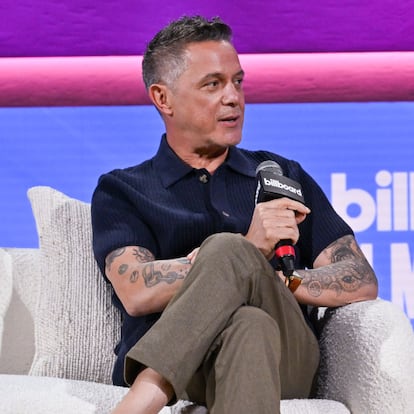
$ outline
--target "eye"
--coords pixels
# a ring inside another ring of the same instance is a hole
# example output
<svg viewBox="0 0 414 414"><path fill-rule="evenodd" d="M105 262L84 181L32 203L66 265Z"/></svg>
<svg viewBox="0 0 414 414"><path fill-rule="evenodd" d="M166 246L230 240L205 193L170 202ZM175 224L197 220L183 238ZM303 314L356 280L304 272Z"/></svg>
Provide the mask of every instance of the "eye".
<svg viewBox="0 0 414 414"><path fill-rule="evenodd" d="M241 87L243 82L243 78L239 78L235 79L234 83L237 88L240 88Z"/></svg>
<svg viewBox="0 0 414 414"><path fill-rule="evenodd" d="M219 81L217 80L213 80L208 82L203 86L206 88L210 89L214 89L219 85Z"/></svg>

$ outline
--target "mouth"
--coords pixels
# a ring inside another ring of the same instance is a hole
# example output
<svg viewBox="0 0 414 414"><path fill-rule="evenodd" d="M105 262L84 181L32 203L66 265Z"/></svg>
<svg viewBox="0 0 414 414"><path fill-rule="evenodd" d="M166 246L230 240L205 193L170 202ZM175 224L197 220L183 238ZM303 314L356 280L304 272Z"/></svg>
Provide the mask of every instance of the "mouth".
<svg viewBox="0 0 414 414"><path fill-rule="evenodd" d="M240 119L240 115L236 114L232 114L227 116L226 116L219 119L219 122L229 124L235 124Z"/></svg>

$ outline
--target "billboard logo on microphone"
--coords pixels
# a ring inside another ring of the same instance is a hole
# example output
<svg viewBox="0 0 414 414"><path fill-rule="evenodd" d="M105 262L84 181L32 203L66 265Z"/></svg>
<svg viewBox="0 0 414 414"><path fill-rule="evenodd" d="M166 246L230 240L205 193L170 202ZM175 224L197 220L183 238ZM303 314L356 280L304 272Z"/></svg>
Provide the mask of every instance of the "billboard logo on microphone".
<svg viewBox="0 0 414 414"><path fill-rule="evenodd" d="M282 183L277 179L271 178L269 179L264 177L263 180L265 185L279 188L297 195L301 197L303 197L302 193L301 188L296 188L291 185L285 184L286 183Z"/></svg>
<svg viewBox="0 0 414 414"><path fill-rule="evenodd" d="M271 171L261 170L258 174L259 181L256 193L256 202L268 201L277 198L286 197L304 203L304 197L301 186L299 183L283 175L276 175Z"/></svg>

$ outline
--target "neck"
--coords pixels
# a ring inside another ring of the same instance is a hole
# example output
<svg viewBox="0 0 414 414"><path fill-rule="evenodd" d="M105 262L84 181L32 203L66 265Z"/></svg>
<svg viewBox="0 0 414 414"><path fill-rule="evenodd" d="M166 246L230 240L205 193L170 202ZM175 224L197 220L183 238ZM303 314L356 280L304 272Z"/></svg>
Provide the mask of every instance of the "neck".
<svg viewBox="0 0 414 414"><path fill-rule="evenodd" d="M224 162L227 156L228 152L228 147L219 152L213 153L202 153L198 152L182 153L177 152L177 155L185 162L192 167L198 169L204 168L212 175L218 167Z"/></svg>
<svg viewBox="0 0 414 414"><path fill-rule="evenodd" d="M204 168L212 175L218 167L225 161L228 153L228 147L214 146L214 145L203 147L192 147L189 145L177 145L177 143L167 138L167 140L170 146L179 158L192 167L198 169Z"/></svg>

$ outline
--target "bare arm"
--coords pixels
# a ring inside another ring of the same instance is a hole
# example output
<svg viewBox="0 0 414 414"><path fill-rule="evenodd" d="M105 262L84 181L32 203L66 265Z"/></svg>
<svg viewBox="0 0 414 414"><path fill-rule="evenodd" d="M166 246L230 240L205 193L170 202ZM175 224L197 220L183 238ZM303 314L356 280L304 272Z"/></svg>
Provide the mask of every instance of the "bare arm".
<svg viewBox="0 0 414 414"><path fill-rule="evenodd" d="M350 235L337 240L321 252L313 264L313 269L297 271L303 278L302 285L294 292L295 296L300 303L316 306L339 306L358 301L376 298L378 293L377 279L374 272L359 247L354 237ZM310 211L302 204L286 198L282 198L258 204L255 209L250 227L245 237L255 245L269 260L274 253L274 245L282 239L291 239L294 245L299 238L298 224L302 222ZM278 271L279 276L284 280L284 276Z"/></svg>
<svg viewBox="0 0 414 414"><path fill-rule="evenodd" d="M173 297L181 285L191 266L191 261L185 257L176 259L166 260L156 260L151 252L143 247L133 246L128 246L113 251L106 258L105 268L106 274L112 285L118 297L128 313L132 316L138 316L162 311Z"/></svg>
<svg viewBox="0 0 414 414"><path fill-rule="evenodd" d="M353 236L349 235L339 239L324 249L316 259L314 263L314 269L308 270L299 270L298 273L304 278L301 284L294 294L299 303L317 306L324 306L333 307L364 300L375 299L378 293L378 286L377 279L373 270L366 259Z"/></svg>

